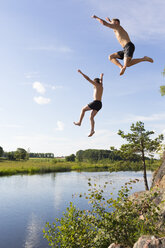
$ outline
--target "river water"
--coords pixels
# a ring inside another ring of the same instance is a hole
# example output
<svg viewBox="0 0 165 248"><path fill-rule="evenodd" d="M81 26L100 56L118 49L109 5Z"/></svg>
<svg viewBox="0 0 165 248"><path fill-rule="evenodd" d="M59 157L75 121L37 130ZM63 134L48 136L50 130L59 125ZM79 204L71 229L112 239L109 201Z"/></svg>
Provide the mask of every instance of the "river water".
<svg viewBox="0 0 165 248"><path fill-rule="evenodd" d="M21 175L6 177L0 177L0 248L49 248L47 240L43 239L43 233L42 231L47 221L51 223L53 222L55 217L60 218L71 200L80 208L88 208L88 204L86 200L82 198L72 198L72 194L77 193L84 193L88 191L88 178L95 180L97 184L102 184L107 181L113 183L108 186L108 192L113 192L115 196L122 185L132 179L137 179L141 180L133 186L132 192L144 190L143 173L141 172L115 172L111 173L107 172L66 172L64 173L54 173L38 175ZM149 185L151 184L152 173L148 171L147 173L148 177Z"/></svg>

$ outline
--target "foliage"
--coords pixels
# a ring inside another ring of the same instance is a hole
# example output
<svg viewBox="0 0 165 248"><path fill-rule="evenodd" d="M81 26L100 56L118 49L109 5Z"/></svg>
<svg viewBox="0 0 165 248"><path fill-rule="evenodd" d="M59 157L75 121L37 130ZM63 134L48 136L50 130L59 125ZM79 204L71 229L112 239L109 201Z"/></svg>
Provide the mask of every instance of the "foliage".
<svg viewBox="0 0 165 248"><path fill-rule="evenodd" d="M131 183L134 183L138 180L131 181L127 183L118 191L118 195L116 199L114 199L112 193L109 198L105 197L105 190L107 183L105 183L103 187L91 183L89 178L89 193L84 195L80 194L79 197L84 197L89 200L89 210L81 210L71 203L61 219L57 218L55 220L52 224L47 223L43 231L44 233L44 237L48 240L50 247L73 248L106 248L113 242L125 245L132 246L141 235L150 234L158 234L159 232L157 225L160 217L158 213L159 207L156 206L152 200L157 193L146 194L144 198L140 203L129 197L131 187Z"/></svg>
<svg viewBox="0 0 165 248"><path fill-rule="evenodd" d="M88 149L86 150L81 150L76 153L76 158L80 163L81 161L88 162L94 162L94 163L100 160L105 159L112 159L116 158L116 161L117 159L114 153L110 150L102 150L92 149Z"/></svg>
<svg viewBox="0 0 165 248"><path fill-rule="evenodd" d="M17 150L15 151L8 152L4 152L4 157L5 157L9 160L13 161L16 160L27 160L29 159L29 155L27 151L25 149L21 148L17 148Z"/></svg>
<svg viewBox="0 0 165 248"><path fill-rule="evenodd" d="M69 155L71 156L66 156L65 160L67 161L71 161L74 162L76 157L74 154Z"/></svg>
<svg viewBox="0 0 165 248"><path fill-rule="evenodd" d="M143 163L144 177L144 181L146 190L149 190L148 185L146 173L146 166L145 162L146 158L146 154L150 156L152 156L152 154L160 149L160 145L163 139L163 135L162 134L153 140L149 136L155 133L152 131L146 131L144 127L144 123L140 121L138 122L135 123L137 124L132 124L130 128L132 132L133 133L124 134L124 132L120 130L119 129L118 133L122 138L126 139L128 143L121 146L121 150L123 154L125 154L126 157L132 155L139 155Z"/></svg>
<svg viewBox="0 0 165 248"><path fill-rule="evenodd" d="M0 156L1 158L4 152L2 147L0 145Z"/></svg>
<svg viewBox="0 0 165 248"><path fill-rule="evenodd" d="M108 160L112 162L113 161L125 161L136 162L140 161L140 157L138 155L132 154L131 153L126 156L125 155L122 151L115 148L116 147L111 146L109 150L92 149L82 150L77 151L76 156L76 160L79 162L85 162L96 163L103 160Z"/></svg>
<svg viewBox="0 0 165 248"><path fill-rule="evenodd" d="M9 152L5 152L5 158L6 156L8 160L14 160L12 161L16 160L15 156L15 152L13 151Z"/></svg>
<svg viewBox="0 0 165 248"><path fill-rule="evenodd" d="M22 148L17 148L16 152L14 154L15 159L18 160L22 160L20 159L25 160L26 160L30 157L29 156L26 150Z"/></svg>
<svg viewBox="0 0 165 248"><path fill-rule="evenodd" d="M54 154L52 153L29 153L29 157L32 158L54 158Z"/></svg>

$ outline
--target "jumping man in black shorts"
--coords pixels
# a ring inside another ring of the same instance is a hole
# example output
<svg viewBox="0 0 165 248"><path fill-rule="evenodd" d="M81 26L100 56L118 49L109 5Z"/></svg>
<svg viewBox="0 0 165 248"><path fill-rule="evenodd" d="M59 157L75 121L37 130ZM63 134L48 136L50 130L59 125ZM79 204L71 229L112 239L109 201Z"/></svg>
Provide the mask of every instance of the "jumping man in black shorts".
<svg viewBox="0 0 165 248"><path fill-rule="evenodd" d="M75 125L81 126L81 123L83 119L84 115L86 111L92 110L90 117L91 127L91 131L88 137L90 137L95 133L94 129L95 121L94 123L94 118L95 116L102 107L102 102L101 102L103 91L103 73L101 73L100 78L96 78L93 80L92 80L87 76L79 70L78 71L79 73L83 75L83 77L91 83L94 87L94 101L90 103L84 107L83 107L81 112L79 121L78 122L74 122Z"/></svg>
<svg viewBox="0 0 165 248"><path fill-rule="evenodd" d="M153 63L153 59L149 57L145 56L143 58L133 59L132 59L135 48L134 44L131 42L128 33L122 28L124 27L120 26L120 20L118 19L113 19L111 20L107 17L106 19L108 22L94 15L94 16L91 17L97 19L100 23L112 29L114 29L113 30L118 41L123 48L123 50L109 55L109 60L120 68L120 75L123 75L126 69L126 67L129 67L138 63L145 61ZM119 59L124 60L124 65L121 64L118 60Z"/></svg>

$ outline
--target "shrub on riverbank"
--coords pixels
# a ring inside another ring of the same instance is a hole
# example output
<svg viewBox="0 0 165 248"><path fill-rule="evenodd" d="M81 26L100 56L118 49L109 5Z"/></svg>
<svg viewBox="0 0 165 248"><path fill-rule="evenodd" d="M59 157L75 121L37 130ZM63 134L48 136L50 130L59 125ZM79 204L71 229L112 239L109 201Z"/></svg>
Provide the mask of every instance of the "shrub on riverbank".
<svg viewBox="0 0 165 248"><path fill-rule="evenodd" d="M138 239L141 235L150 234L161 234L157 225L160 217L158 213L159 208L153 203L152 198L154 193L146 194L142 202L137 202L128 197L131 188L130 184L136 182L136 180L125 184L118 192L118 196L115 200L112 195L109 199L105 199L104 192L107 182L102 188L97 186L89 181L89 186L90 186L88 195L84 194L84 196L89 202L89 210L81 210L79 209L71 203L61 219L56 218L52 225L47 222L44 232L44 236L48 241L51 247L71 248L75 247L88 248L107 248L110 243L116 243L131 247ZM79 197L82 197L81 193Z"/></svg>

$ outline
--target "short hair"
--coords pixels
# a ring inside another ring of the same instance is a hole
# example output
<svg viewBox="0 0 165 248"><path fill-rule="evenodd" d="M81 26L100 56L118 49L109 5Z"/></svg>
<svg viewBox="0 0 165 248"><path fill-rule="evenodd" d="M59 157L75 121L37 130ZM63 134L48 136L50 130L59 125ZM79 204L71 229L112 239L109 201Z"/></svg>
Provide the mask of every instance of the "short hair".
<svg viewBox="0 0 165 248"><path fill-rule="evenodd" d="M118 22L120 25L120 20L115 18L113 20Z"/></svg>
<svg viewBox="0 0 165 248"><path fill-rule="evenodd" d="M94 80L96 83L100 83L100 79L99 78L95 78Z"/></svg>

